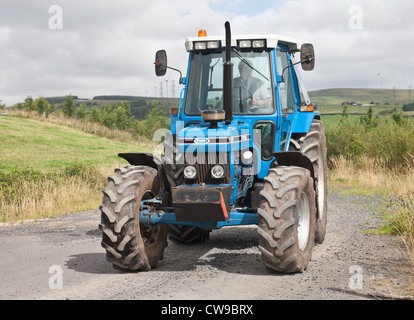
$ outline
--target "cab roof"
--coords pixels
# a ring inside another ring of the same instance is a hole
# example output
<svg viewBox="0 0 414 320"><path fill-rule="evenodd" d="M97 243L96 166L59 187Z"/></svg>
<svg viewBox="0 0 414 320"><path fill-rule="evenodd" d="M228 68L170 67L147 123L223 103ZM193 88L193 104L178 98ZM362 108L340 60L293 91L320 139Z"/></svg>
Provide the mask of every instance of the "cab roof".
<svg viewBox="0 0 414 320"><path fill-rule="evenodd" d="M256 40L265 40L265 48L275 48L279 45L283 45L287 46L290 52L295 51L299 51L302 43L295 39L290 37L282 36L274 34L268 35L231 35L231 47L238 47L240 42L240 41L247 40L253 41ZM219 42L219 47L224 48L225 46L225 36L203 36L201 37L190 37L186 38L185 45L187 51L195 50L194 44L200 42Z"/></svg>

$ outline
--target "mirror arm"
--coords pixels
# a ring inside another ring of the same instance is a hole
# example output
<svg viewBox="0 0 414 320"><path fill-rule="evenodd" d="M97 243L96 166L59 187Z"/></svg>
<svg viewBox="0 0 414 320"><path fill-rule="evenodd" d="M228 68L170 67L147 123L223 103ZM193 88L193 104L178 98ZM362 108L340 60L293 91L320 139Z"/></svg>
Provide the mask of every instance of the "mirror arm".
<svg viewBox="0 0 414 320"><path fill-rule="evenodd" d="M179 83L179 84L183 84L183 79L181 71L177 69L167 66L166 67L172 70L176 71L180 74Z"/></svg>
<svg viewBox="0 0 414 320"><path fill-rule="evenodd" d="M183 84L183 79L181 71L175 68L170 67L162 64L162 61L159 59L158 59L153 63L157 66L162 66L172 70L176 71L180 74L179 83L179 84Z"/></svg>
<svg viewBox="0 0 414 320"><path fill-rule="evenodd" d="M285 81L284 78L284 74L285 70L298 64L303 63L308 63L312 61L313 59L313 57L311 56L307 56L305 60L302 60L298 62L291 64L293 65L288 66L283 69L281 77L281 81L279 82L283 82Z"/></svg>

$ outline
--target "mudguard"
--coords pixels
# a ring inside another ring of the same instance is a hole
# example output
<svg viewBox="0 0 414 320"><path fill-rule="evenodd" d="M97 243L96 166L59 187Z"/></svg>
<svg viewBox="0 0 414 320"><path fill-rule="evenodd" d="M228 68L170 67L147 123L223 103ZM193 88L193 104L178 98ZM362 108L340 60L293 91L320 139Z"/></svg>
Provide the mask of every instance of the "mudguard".
<svg viewBox="0 0 414 320"><path fill-rule="evenodd" d="M270 168L272 168L278 165L289 166L296 166L304 168L309 170L312 178L315 179L314 170L313 165L310 159L301 152L297 151L280 151L282 152L277 152L273 154L275 157L276 161L271 164Z"/></svg>
<svg viewBox="0 0 414 320"><path fill-rule="evenodd" d="M128 164L135 165L141 165L151 167L157 170L158 182L157 184L159 187L158 195L156 197L158 200L162 198L163 193L166 191L171 192L171 187L166 176L166 174L161 161L153 155L148 153L119 153L118 156L124 159L130 163Z"/></svg>
<svg viewBox="0 0 414 320"><path fill-rule="evenodd" d="M119 153L118 156L124 159L130 163L128 164L135 165L143 165L151 167L155 169L159 172L162 167L162 162L152 154L146 153Z"/></svg>

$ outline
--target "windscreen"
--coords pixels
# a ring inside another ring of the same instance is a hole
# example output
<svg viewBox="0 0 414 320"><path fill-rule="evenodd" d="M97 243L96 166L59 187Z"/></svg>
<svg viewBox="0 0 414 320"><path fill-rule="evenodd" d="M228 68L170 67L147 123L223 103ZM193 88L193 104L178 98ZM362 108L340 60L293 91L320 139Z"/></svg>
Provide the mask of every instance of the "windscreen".
<svg viewBox="0 0 414 320"><path fill-rule="evenodd" d="M274 109L274 96L272 88L270 61L268 52L265 51L261 52L241 52L242 58L233 51L231 58L233 65L233 114L266 114L273 113ZM215 53L199 51L192 53L187 95L185 111L187 115L199 115L204 110L223 109L222 98L223 100L223 64L225 60L225 53Z"/></svg>

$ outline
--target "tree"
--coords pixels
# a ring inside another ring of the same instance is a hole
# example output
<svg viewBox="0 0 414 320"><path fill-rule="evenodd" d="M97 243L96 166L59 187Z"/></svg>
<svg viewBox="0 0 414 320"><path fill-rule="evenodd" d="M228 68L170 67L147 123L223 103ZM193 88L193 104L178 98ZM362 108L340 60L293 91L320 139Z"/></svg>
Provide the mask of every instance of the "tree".
<svg viewBox="0 0 414 320"><path fill-rule="evenodd" d="M378 115L374 117L374 110L372 106L370 106L368 111L367 114L368 115L362 116L360 118L360 123L367 129L369 129L377 127L379 122L379 117Z"/></svg>
<svg viewBox="0 0 414 320"><path fill-rule="evenodd" d="M27 111L31 111L35 109L34 104L33 98L31 96L27 96L27 98L25 100L24 105L24 109Z"/></svg>
<svg viewBox="0 0 414 320"><path fill-rule="evenodd" d="M47 116L49 115L50 111L50 107L49 102L44 99L43 97L40 97L34 101L34 110L35 110L40 114L44 114Z"/></svg>
<svg viewBox="0 0 414 320"><path fill-rule="evenodd" d="M87 110L86 105L87 104L83 103L76 109L76 118L79 119L85 119L87 114Z"/></svg>
<svg viewBox="0 0 414 320"><path fill-rule="evenodd" d="M347 103L346 102L343 106L342 111L342 120L344 120L348 119L349 115L349 107Z"/></svg>
<svg viewBox="0 0 414 320"><path fill-rule="evenodd" d="M57 110L56 109L54 102L52 101L49 108L49 114L53 113Z"/></svg>
<svg viewBox="0 0 414 320"><path fill-rule="evenodd" d="M168 128L169 124L168 123L168 119L166 115L165 111L158 109L158 103L155 99L153 103L153 107L150 111L145 120L141 121L143 124L136 127L136 129L142 130L142 131L138 133L143 135L150 139L153 137L154 132L160 129L164 128Z"/></svg>
<svg viewBox="0 0 414 320"><path fill-rule="evenodd" d="M67 95L65 100L64 102L62 112L63 110L63 114L69 117L73 117L75 115L76 111L76 106L73 101L73 99L71 95Z"/></svg>
<svg viewBox="0 0 414 320"><path fill-rule="evenodd" d="M117 116L115 112L111 112L104 114L103 121L104 126L105 126L112 129L116 127L116 124Z"/></svg>
<svg viewBox="0 0 414 320"><path fill-rule="evenodd" d="M397 125L401 126L403 123L404 119L403 112L401 111L397 112L394 112L392 116L393 120Z"/></svg>
<svg viewBox="0 0 414 320"><path fill-rule="evenodd" d="M128 102L126 101L125 101L120 104L116 110L116 127L121 130L124 130L132 127L135 121L135 119L132 115L130 110L130 106Z"/></svg>
<svg viewBox="0 0 414 320"><path fill-rule="evenodd" d="M102 121L102 113L100 109L95 106L92 110L90 114L90 121L93 122L97 122L101 123Z"/></svg>

